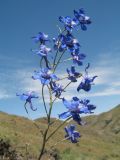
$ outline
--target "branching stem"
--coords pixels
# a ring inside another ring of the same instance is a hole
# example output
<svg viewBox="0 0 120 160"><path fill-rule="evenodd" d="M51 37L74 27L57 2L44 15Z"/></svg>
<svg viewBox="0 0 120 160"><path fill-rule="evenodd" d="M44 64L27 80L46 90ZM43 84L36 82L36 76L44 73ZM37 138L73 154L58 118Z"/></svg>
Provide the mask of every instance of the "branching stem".
<svg viewBox="0 0 120 160"><path fill-rule="evenodd" d="M45 102L44 91L44 84L42 87L42 97L45 110L47 117L48 119L48 114L47 107Z"/></svg>
<svg viewBox="0 0 120 160"><path fill-rule="evenodd" d="M70 117L68 118L61 124L48 136L46 140L46 142L59 130L66 122L72 118L73 117Z"/></svg>

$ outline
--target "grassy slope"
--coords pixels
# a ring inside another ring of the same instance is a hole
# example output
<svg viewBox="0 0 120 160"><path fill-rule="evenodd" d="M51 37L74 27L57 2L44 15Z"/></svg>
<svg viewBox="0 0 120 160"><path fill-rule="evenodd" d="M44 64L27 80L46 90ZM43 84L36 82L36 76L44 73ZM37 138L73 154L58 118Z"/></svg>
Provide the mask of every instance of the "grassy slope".
<svg viewBox="0 0 120 160"><path fill-rule="evenodd" d="M77 144L71 144L70 142L66 141L63 142L57 146L56 146L62 154L63 160L108 160L119 160L120 158L120 105L115 108L109 112L103 113L97 116L88 116L84 118L86 120L87 124L86 126L77 126L77 130L79 130L82 136L79 143ZM11 139L10 140L12 144L17 150L23 154L25 153L25 148L24 148L26 144L29 144L28 148L30 153L28 153L34 157L38 154L40 146L42 142L41 136L38 128L35 126L33 121L27 119L27 118L11 115L5 114L7 113L0 112L0 137L7 139ZM64 138L64 133L63 126L49 142L47 145L48 148L56 142ZM44 117L43 119L39 119L35 121L39 126L42 131L46 128L46 121ZM51 131L55 129L61 122L59 120L55 121L55 119L52 120L56 122L51 126Z"/></svg>

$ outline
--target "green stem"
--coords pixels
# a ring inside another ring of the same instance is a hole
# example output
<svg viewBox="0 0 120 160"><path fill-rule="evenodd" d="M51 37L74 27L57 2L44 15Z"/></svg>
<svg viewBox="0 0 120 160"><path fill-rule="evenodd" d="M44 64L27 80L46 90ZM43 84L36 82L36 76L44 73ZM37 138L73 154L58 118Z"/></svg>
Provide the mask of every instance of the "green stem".
<svg viewBox="0 0 120 160"><path fill-rule="evenodd" d="M42 66L43 56L40 61L40 68L42 68Z"/></svg>
<svg viewBox="0 0 120 160"><path fill-rule="evenodd" d="M70 117L68 118L60 125L50 134L46 140L46 143L49 139L50 138L60 129L58 128L60 128L70 119L72 118ZM73 82L69 82L64 88L65 89ZM54 103L57 98L57 97L53 100L52 105ZM81 77L83 75L78 76Z"/></svg>
<svg viewBox="0 0 120 160"><path fill-rule="evenodd" d="M56 52L53 64L53 69L54 67L56 64L55 64L57 57L59 50L56 51L58 52Z"/></svg>
<svg viewBox="0 0 120 160"><path fill-rule="evenodd" d="M63 89L64 90L73 82L69 82ZM55 97L52 103L54 103L58 97Z"/></svg>
<svg viewBox="0 0 120 160"><path fill-rule="evenodd" d="M54 68L57 57L59 51L60 43L59 45L60 41L60 37L58 40L58 48L56 52L55 57L53 63L53 68ZM63 34L64 33L66 29L63 30L63 32L62 30L60 34Z"/></svg>
<svg viewBox="0 0 120 160"><path fill-rule="evenodd" d="M28 144L25 144L26 157L26 160L30 160L28 158L29 153L28 152Z"/></svg>
<svg viewBox="0 0 120 160"><path fill-rule="evenodd" d="M48 136L46 140L46 142L59 130L67 121L71 119L71 117L68 118L61 124Z"/></svg>
<svg viewBox="0 0 120 160"><path fill-rule="evenodd" d="M52 109L53 104L52 99L52 95L51 88L48 86L47 86L49 90L50 102L50 107L48 115L48 122L50 125L50 120L51 116L50 118Z"/></svg>
<svg viewBox="0 0 120 160"><path fill-rule="evenodd" d="M63 78L61 78L55 81L60 81L65 79L69 77L67 76Z"/></svg>
<svg viewBox="0 0 120 160"><path fill-rule="evenodd" d="M70 58L64 60L59 62L60 63L61 63L74 59L70 57ZM55 65L56 65L56 64L55 63Z"/></svg>
<svg viewBox="0 0 120 160"><path fill-rule="evenodd" d="M48 119L48 114L47 107L45 102L44 93L44 84L42 87L42 97L45 110L47 117Z"/></svg>
<svg viewBox="0 0 120 160"><path fill-rule="evenodd" d="M71 81L62 89L65 90L72 82Z"/></svg>
<svg viewBox="0 0 120 160"><path fill-rule="evenodd" d="M50 150L54 149L55 146L68 139L70 138L68 137L66 138L65 138L59 141L52 146L50 148L48 151L52 151Z"/></svg>
<svg viewBox="0 0 120 160"><path fill-rule="evenodd" d="M49 90L50 100L50 106L49 113L47 112L48 125L46 130L43 136L43 142L42 147L38 160L40 160L42 157L44 153L45 147L47 141L46 140L47 134L49 130L50 124L50 119L52 108L53 103L52 102L52 95L51 88L48 86L47 86ZM45 108L46 108L44 96L44 94L42 94L43 96L42 95L43 99L43 100ZM42 91L42 93L43 93L43 92Z"/></svg>
<svg viewBox="0 0 120 160"><path fill-rule="evenodd" d="M49 130L51 117L52 107L53 107L52 94L51 88L48 86L47 86L49 90L50 102L49 106L50 105L49 111L48 113L47 109L44 96L44 84L42 87L42 97L44 105L44 106L46 113L48 121L48 125L47 128L44 133L43 138L43 142L42 147L38 160L41 160L42 156L43 156L46 144L50 137L51 137L57 132L59 128L63 126L70 118L71 120L71 117L70 117L67 119L61 124L47 137L48 132ZM58 55L59 50L59 46L58 45L58 50L57 50L53 64L53 73L54 73L57 67L60 62L63 55L66 50L64 50L62 54L60 56L56 64L56 60ZM46 63L46 67L50 68L48 67L48 63L47 59L44 58L44 59ZM65 31L64 29L61 34ZM58 42L58 44L60 40L59 38Z"/></svg>
<svg viewBox="0 0 120 160"><path fill-rule="evenodd" d="M66 50L64 50L58 60L54 68L53 73L54 73L62 57Z"/></svg>
<svg viewBox="0 0 120 160"><path fill-rule="evenodd" d="M43 132L38 125L39 124L35 124L37 123L33 120L32 121L34 125L35 127L36 125L36 128L40 130L41 135L43 136Z"/></svg>
<svg viewBox="0 0 120 160"><path fill-rule="evenodd" d="M32 119L28 112L26 108L26 102L24 106L25 108L29 118L33 123L36 128L40 130L40 132L42 135L43 137L43 134L41 130L40 129L39 125L33 120Z"/></svg>
<svg viewBox="0 0 120 160"><path fill-rule="evenodd" d="M65 90L72 82L71 81L62 89ZM77 78L79 78L83 75L81 73Z"/></svg>
<svg viewBox="0 0 120 160"><path fill-rule="evenodd" d="M48 126L44 134L43 138L43 142L42 147L38 160L41 160L42 156L43 156L46 143L46 139L49 128L49 123Z"/></svg>

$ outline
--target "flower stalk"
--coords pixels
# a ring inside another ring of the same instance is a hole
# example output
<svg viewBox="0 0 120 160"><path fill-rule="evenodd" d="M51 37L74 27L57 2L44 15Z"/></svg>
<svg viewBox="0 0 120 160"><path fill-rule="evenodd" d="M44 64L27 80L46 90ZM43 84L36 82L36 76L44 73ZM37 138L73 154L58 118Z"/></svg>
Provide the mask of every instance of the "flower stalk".
<svg viewBox="0 0 120 160"><path fill-rule="evenodd" d="M50 40L47 34L41 32L36 36L32 37L35 43L39 43L39 49L35 50L32 50L36 55L40 57L40 71L34 71L34 75L32 77L33 80L39 80L42 85L42 89L41 91L43 104L45 111L47 119L47 126L45 131L41 131L39 126L33 121L35 126L37 127L42 135L42 144L39 155L38 160L42 160L41 159L45 152L46 145L50 139L54 136L59 129L65 125L65 123L72 119L80 125L84 125L86 123L81 120L80 114L84 114L88 113L91 114L96 107L90 103L90 100L86 99L80 99L75 96L73 96L69 102L63 95L69 85L78 82L79 77L82 77L82 81L79 84L76 90L78 91L83 90L86 92L90 91L94 81L97 76L89 77L88 70L90 66L89 62L85 69L85 74L79 73L81 72L76 71L76 64L78 67L82 66L84 60L86 56L85 54L80 52L80 45L78 40L74 37L73 32L79 26L83 31L87 30L87 26L91 23L90 17L86 16L82 7L79 11L74 10L74 17L72 18L68 16L64 17L60 15L59 20L63 25L63 31L59 27L60 32L57 38L53 38L53 49L55 52L52 62L49 58L49 55L52 50L51 48L47 47L47 43L51 41ZM57 101L55 100L60 100L66 108L66 112L59 114L59 119L65 119L50 133L50 128L53 123L51 123L51 116L53 108L53 104ZM65 140L69 140L73 143L77 143L80 137L80 133L75 130L75 125L69 125L64 128L66 134L64 139L56 143L52 148L61 142ZM19 94L15 94L25 101L24 108L29 116L27 106L27 103L32 111L36 111L38 109L34 107L33 108L32 99L40 98L32 91L27 93ZM67 75L63 78L59 78L55 73L58 67L58 65L64 62L71 61L72 59L73 64L70 69L66 68ZM49 106L48 106L44 95L47 93L44 90L46 85L48 89L49 101ZM58 83L63 80L69 81L65 86ZM66 57L65 53L66 51L70 55ZM74 91L73 94L74 95Z"/></svg>

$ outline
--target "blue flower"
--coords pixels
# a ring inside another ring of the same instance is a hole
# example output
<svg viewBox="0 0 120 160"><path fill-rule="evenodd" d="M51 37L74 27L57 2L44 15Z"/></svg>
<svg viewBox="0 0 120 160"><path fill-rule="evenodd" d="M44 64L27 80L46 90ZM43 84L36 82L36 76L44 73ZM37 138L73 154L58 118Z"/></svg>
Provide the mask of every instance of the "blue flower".
<svg viewBox="0 0 120 160"><path fill-rule="evenodd" d="M65 105L68 110L68 111L61 114L59 114L59 118L61 119L65 119L71 116L73 119L74 120L80 125L83 125L83 123L81 119L79 114L80 112L79 106L80 102L78 98L77 97L73 97L71 101L70 102L63 98L62 101L63 99L63 104Z"/></svg>
<svg viewBox="0 0 120 160"><path fill-rule="evenodd" d="M40 44L45 44L45 42L50 41L48 37L49 36L41 32L38 33L40 34L36 35L38 36L32 37L36 43L40 42Z"/></svg>
<svg viewBox="0 0 120 160"><path fill-rule="evenodd" d="M74 15L77 22L78 20L79 25L80 25L82 30L87 30L87 29L86 25L91 24L91 22L90 17L86 16L84 11L82 7L80 10L79 8L79 11L74 10Z"/></svg>
<svg viewBox="0 0 120 160"><path fill-rule="evenodd" d="M77 39L74 38L73 35L68 32L66 35L64 35L60 34L57 39L55 38L53 38L54 44L54 48L55 50L59 50L59 52L63 52L65 49L69 51L71 53L78 49L79 49L80 45Z"/></svg>
<svg viewBox="0 0 120 160"><path fill-rule="evenodd" d="M73 63L79 65L77 66L81 66L83 64L82 60L84 60L86 56L85 54L81 53L79 53L79 50L77 50L71 54L73 59Z"/></svg>
<svg viewBox="0 0 120 160"><path fill-rule="evenodd" d="M85 124L84 120L83 122L80 116L80 114L75 111L72 111L71 114L74 121L75 121L80 125L85 125Z"/></svg>
<svg viewBox="0 0 120 160"><path fill-rule="evenodd" d="M91 102L87 99L83 99L85 100L80 100L80 104L83 106L80 108L80 113L85 113L85 114L87 113L92 114L90 113L95 113L91 111L96 109L96 106L92 104L88 104Z"/></svg>
<svg viewBox="0 0 120 160"><path fill-rule="evenodd" d="M65 105L68 110L69 108L69 111L77 111L75 112L79 111L78 108L79 110L78 106L79 108L79 98L75 97L74 96L70 102L68 101L64 98L62 99L63 101L64 106Z"/></svg>
<svg viewBox="0 0 120 160"><path fill-rule="evenodd" d="M84 91L88 91L86 92L90 91L91 87L92 84L93 86L93 83L94 79L98 76L89 77L88 74L87 69L89 68L90 64L88 64L88 65L85 69L85 76L84 76L82 81L79 85L77 89L77 91L81 90L82 88Z"/></svg>
<svg viewBox="0 0 120 160"><path fill-rule="evenodd" d="M20 94L17 93L16 96L19 96L21 100L25 100L26 101L24 105L27 113L28 113L27 109L26 108L27 103L29 103L30 107L34 112L35 110L36 112L37 108L33 108L32 102L31 99L35 98L39 98L38 95L37 97L33 91L31 92Z"/></svg>
<svg viewBox="0 0 120 160"><path fill-rule="evenodd" d="M54 82L51 83L51 88L53 92L54 94L55 92L55 97L60 97L62 92L64 91L63 86Z"/></svg>
<svg viewBox="0 0 120 160"><path fill-rule="evenodd" d="M54 49L60 51L58 52L63 52L66 48L67 47L65 43L65 36L61 34L57 37L59 38L53 38L54 45Z"/></svg>
<svg viewBox="0 0 120 160"><path fill-rule="evenodd" d="M71 101L67 101L64 97L62 100L63 100L63 104L65 105L68 110L67 112L64 112L61 114L59 116L60 119L65 119L69 117L72 117L74 121L76 121L79 125L83 125L86 123L84 122L83 122L80 116L80 114L85 113L83 114L89 113L93 113L92 110L93 110L97 107L91 104L89 104L90 101L86 99L82 100L78 99L80 98L74 97L73 97Z"/></svg>
<svg viewBox="0 0 120 160"><path fill-rule="evenodd" d="M73 31L71 30L77 26L77 22L73 19L71 17L67 16L66 17L60 16L59 19L59 21L63 23L65 27L66 30L70 32Z"/></svg>
<svg viewBox="0 0 120 160"><path fill-rule="evenodd" d="M41 84L46 85L47 85L52 81L60 80L59 79L56 75L51 72L52 71L47 68L44 68L39 71L34 71L34 75L32 77L35 81L37 79L41 81Z"/></svg>
<svg viewBox="0 0 120 160"><path fill-rule="evenodd" d="M68 32L65 37L65 43L67 47L68 51L70 51L70 53L74 52L75 50L79 49L80 45L77 39L76 38L75 39L73 35Z"/></svg>
<svg viewBox="0 0 120 160"><path fill-rule="evenodd" d="M49 48L44 45L40 45L40 49L38 50L32 50L32 51L41 57L43 57L47 56L50 51L51 53L51 48Z"/></svg>
<svg viewBox="0 0 120 160"><path fill-rule="evenodd" d="M75 71L75 66L71 66L71 70L70 71L67 67L68 79L72 81L70 82L77 82L77 79L80 75L80 73Z"/></svg>
<svg viewBox="0 0 120 160"><path fill-rule="evenodd" d="M66 134L65 137L66 138L72 142L72 143L76 143L79 141L76 139L80 138L80 133L76 131L75 130L75 125L71 124L70 126L66 126L65 129Z"/></svg>

